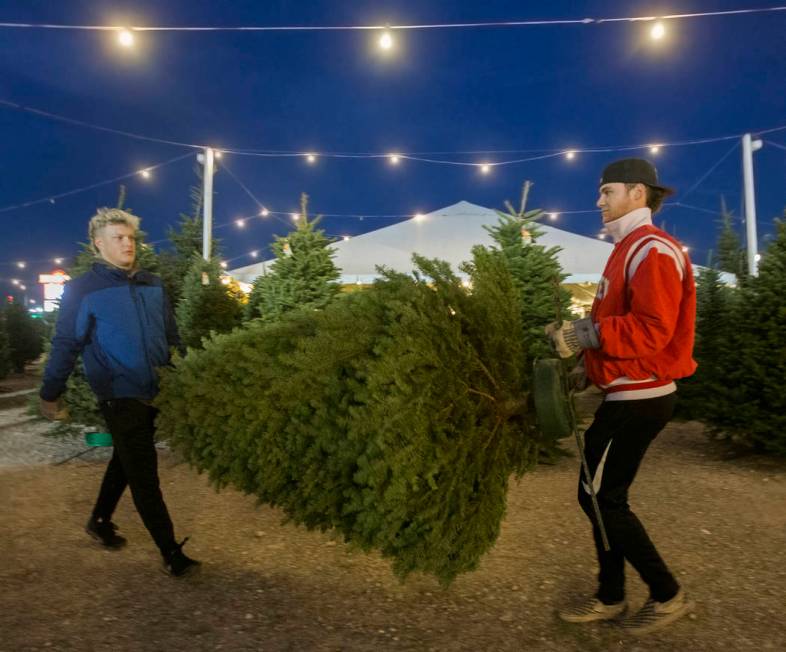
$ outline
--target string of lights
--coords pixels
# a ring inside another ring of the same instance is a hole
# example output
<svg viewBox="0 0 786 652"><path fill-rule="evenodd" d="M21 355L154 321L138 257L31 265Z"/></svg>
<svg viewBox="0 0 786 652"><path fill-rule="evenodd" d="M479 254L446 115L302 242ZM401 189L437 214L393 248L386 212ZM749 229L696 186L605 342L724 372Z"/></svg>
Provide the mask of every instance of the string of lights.
<svg viewBox="0 0 786 652"><path fill-rule="evenodd" d="M129 173L63 192L51 194L41 198L0 208L0 213L29 207L43 203L54 203L59 199L91 190L137 176L148 179L152 176L152 172L163 167L176 162L194 154L190 153L183 155Z"/></svg>
<svg viewBox="0 0 786 652"><path fill-rule="evenodd" d="M656 156L665 148L700 145L740 139L745 132L721 136L621 145L612 145L564 148L549 148L522 150L486 150L442 152L446 155L461 156L483 153L492 156L509 153L540 152L537 156L497 161L463 161L452 159L438 159L422 156L428 152L315 152L272 150L229 146L225 147L171 140L112 128L23 105L8 100L0 99L0 107L26 112L46 118L82 127L140 140L195 149L214 147L217 152L268 158L300 158L312 165L317 163L320 158L347 159L384 159L394 166L405 160L442 165L464 166L477 168L486 173L495 167L517 164L558 157L572 160L581 154L608 153L644 150ZM786 130L786 124L754 131L760 136Z"/></svg>
<svg viewBox="0 0 786 652"><path fill-rule="evenodd" d="M648 148L652 155L659 154L662 148L706 144L739 139L742 134L674 141L657 144L592 147L568 150L544 150L548 153L537 156L514 160L482 163L425 158L406 153L324 153L320 154L297 152L267 152L236 148L225 148L215 153L219 158L223 152L252 156L279 157L305 157L309 164L315 164L319 157L345 158L388 159L394 166L407 159L423 162L474 167L479 169L482 174L489 174L494 167L564 156L568 160L573 160L579 153L598 153L623 152ZM169 160L136 171L63 192L51 194L38 199L19 203L0 208L0 213L20 209L47 202L53 203L58 199L84 192L139 175L147 179L154 170L191 156L189 152ZM32 112L37 115L64 121L79 126L92 128L133 138L139 138L149 141L198 149L203 146L183 142L157 139L153 137L113 129L27 107L0 99L0 106ZM383 218L405 217L401 215L388 215L380 216L327 214L332 217ZM786 125L755 132L762 135L786 130ZM249 190L224 163L223 168L236 180L248 195ZM259 200L251 194L252 198L263 211L267 210ZM767 139L769 144L782 149L786 148ZM736 146L736 141L734 146L724 157L729 155ZM488 150L484 153L494 154L495 150ZM691 188L684 196L696 189ZM453 152L458 155L466 152ZM510 152L518 150L499 150Z"/></svg>
<svg viewBox="0 0 786 652"><path fill-rule="evenodd" d="M739 142L735 142L733 146L724 154L702 175L699 178L688 190L681 194L681 198L686 198L702 184L728 157L731 153L735 151L739 145Z"/></svg>
<svg viewBox="0 0 786 652"><path fill-rule="evenodd" d="M783 145L770 140L765 140L764 142L776 148L781 150L786 151L786 146Z"/></svg>
<svg viewBox="0 0 786 652"><path fill-rule="evenodd" d="M139 25L120 27L116 25L97 25L9 22L0 22L0 28L18 28L85 31L116 31L124 29L136 32L273 32L290 31L294 32L412 30L529 27L535 26L596 25L625 22L650 22L662 20L679 20L699 18L734 16L780 12L786 11L786 6L773 6L771 7L733 9L729 10L640 16L565 18L469 22L404 24L328 25L265 25L195 26L161 26Z"/></svg>
<svg viewBox="0 0 786 652"><path fill-rule="evenodd" d="M277 220L289 227L300 218L299 212L291 212L271 211L267 208L265 214L252 214L224 222L214 224L214 230L219 230L233 225L239 228L245 228L251 220L268 217L285 216L291 217L291 222L280 218ZM413 219L420 221L425 219L426 215L422 213L408 214L364 215L331 213L318 213L319 217L352 218L364 217L408 220ZM61 257L22 261L0 261L0 265L13 265L23 270L29 265L48 263L62 265L65 259ZM555 221L564 215L597 214L598 208L590 209L555 211L543 211L542 218L551 221ZM720 211L709 209L678 201L663 204L663 211L673 208L682 208L696 211L720 217ZM257 259L260 255L260 249L255 249L249 252L222 259L222 267L226 269L230 262L246 258ZM351 240L352 236L345 234L325 234L329 239L335 242ZM9 281L18 286L22 281L16 278L12 279L4 279L0 276L0 281ZM161 239L145 242L149 245L160 244L166 241L166 237ZM598 233L598 239L606 239L607 234L602 231ZM690 248L686 246L685 251L692 250L698 252L706 250Z"/></svg>

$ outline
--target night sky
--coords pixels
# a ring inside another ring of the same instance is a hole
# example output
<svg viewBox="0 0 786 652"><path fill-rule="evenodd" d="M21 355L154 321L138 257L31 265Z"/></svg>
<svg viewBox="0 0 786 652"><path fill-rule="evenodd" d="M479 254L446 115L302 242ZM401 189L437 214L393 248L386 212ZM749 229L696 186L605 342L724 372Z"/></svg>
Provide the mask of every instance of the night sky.
<svg viewBox="0 0 786 652"><path fill-rule="evenodd" d="M786 13L697 18L668 22L666 38L656 43L649 38L650 23L394 31L395 50L383 56L375 32L138 32L133 50L119 48L114 33L39 29L0 29L0 100L96 125L165 140L246 151L225 155L215 181L214 223L231 268L251 263L250 250L265 251L274 234L286 234L302 191L310 194L312 212L329 214L321 224L331 237L361 233L464 200L493 208L518 199L523 180L535 182L529 205L549 211L593 211L601 168L609 161L635 152L579 152L572 162L561 156L497 167L487 176L474 167L405 161L394 167L385 159L320 157L314 166L296 157L251 156L248 152L412 153L417 157L471 163L529 158L565 150L686 141L756 132L786 126ZM32 288L39 273L52 270L55 256L71 257L86 238L86 224L96 207L116 203L119 181L50 201L50 197L180 157L144 178L129 178L127 204L140 218L150 241L160 241L188 208L197 150L122 136L48 118L0 103L0 291L11 292L10 278L22 279ZM404 24L653 15L775 6L765 0L705 0L661 2L559 1L284 2L181 0L131 2L8 0L0 3L0 22L178 26ZM670 206L655 219L691 247L693 261L703 264L714 245L721 194L738 218L742 215L742 178L739 139L664 148L654 157L663 181L679 190L675 200L700 209ZM763 248L786 204L786 129L763 135L765 147L755 154L759 246ZM560 215L555 227L596 236L601 217L595 212ZM260 211L252 196L280 217L254 218L240 231L233 221ZM46 200L28 207L5 209L38 199ZM37 287L27 298L40 299Z"/></svg>

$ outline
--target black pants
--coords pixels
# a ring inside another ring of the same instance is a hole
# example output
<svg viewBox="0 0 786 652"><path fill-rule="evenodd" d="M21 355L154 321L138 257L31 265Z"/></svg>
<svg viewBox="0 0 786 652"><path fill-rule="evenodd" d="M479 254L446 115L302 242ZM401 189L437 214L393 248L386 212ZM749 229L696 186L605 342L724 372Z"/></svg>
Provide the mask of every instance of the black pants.
<svg viewBox="0 0 786 652"><path fill-rule="evenodd" d="M628 502L628 492L648 447L672 416L677 395L673 393L663 397L631 401L605 401L597 411L593 423L585 434L585 452L610 546L610 552L604 551L600 531L597 525L590 494L585 486L583 471L580 475L578 493L580 505L591 521L600 569L598 599L607 604L623 601L625 594L625 559L629 562L649 587L651 597L658 602L670 600L679 590L678 584L666 566L636 515L631 511Z"/></svg>
<svg viewBox="0 0 786 652"><path fill-rule="evenodd" d="M134 399L116 399L99 403L101 410L113 439L114 452L106 470L93 514L97 518L109 521L126 487L129 486L135 506L144 524L162 553L172 550L175 546L173 525L161 494L157 466L157 455L154 443L156 409Z"/></svg>

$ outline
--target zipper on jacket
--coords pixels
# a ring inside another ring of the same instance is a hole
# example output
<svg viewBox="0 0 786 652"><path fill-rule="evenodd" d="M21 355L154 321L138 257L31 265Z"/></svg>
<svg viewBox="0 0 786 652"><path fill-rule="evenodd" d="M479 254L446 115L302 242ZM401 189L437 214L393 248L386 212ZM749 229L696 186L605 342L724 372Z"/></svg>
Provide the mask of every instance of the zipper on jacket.
<svg viewBox="0 0 786 652"><path fill-rule="evenodd" d="M148 366L151 380L149 388L152 394L154 386L152 379L155 377L155 372L150 357L146 336L147 335L140 308L140 300L141 298L136 289L136 283L133 279L129 279L129 286L138 319L143 349Z"/></svg>

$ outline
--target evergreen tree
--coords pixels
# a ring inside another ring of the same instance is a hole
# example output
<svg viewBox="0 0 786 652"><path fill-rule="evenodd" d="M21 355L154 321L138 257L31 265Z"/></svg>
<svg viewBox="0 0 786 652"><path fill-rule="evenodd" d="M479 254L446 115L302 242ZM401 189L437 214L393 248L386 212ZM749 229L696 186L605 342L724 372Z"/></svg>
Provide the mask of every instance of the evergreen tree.
<svg viewBox="0 0 786 652"><path fill-rule="evenodd" d="M535 243L542 233L538 228L537 220L544 214L539 208L527 212L526 208L531 182L524 183L519 211L515 211L510 202L506 202L507 213L498 210L499 224L484 227L490 234L504 257L521 297L522 323L526 326L523 335L526 349L530 355L529 365L537 358L552 357L549 341L544 332L544 326L553 321L569 317L570 293L560 285L565 278L558 260L559 247L546 248Z"/></svg>
<svg viewBox="0 0 786 652"><path fill-rule="evenodd" d="M761 450L786 456L786 392L782 391L786 380L786 299L783 292L783 285L786 278L786 221L776 220L776 238L771 242L763 256L759 268L759 275L748 280L742 290L739 317L736 321L736 362L739 368L738 377L726 379L730 385L736 385L738 400L719 416L712 415L710 421L715 428L739 435Z"/></svg>
<svg viewBox="0 0 786 652"><path fill-rule="evenodd" d="M4 311L0 309L0 379L5 378L12 369L10 344L8 336L7 329L5 324Z"/></svg>
<svg viewBox="0 0 786 652"><path fill-rule="evenodd" d="M747 256L739 237L734 227L734 218L732 212L728 210L725 200L722 196L721 201L721 226L717 246L717 267L722 271L735 274L739 282L743 283L748 276L747 263Z"/></svg>
<svg viewBox="0 0 786 652"><path fill-rule="evenodd" d="M679 415L684 418L705 420L726 418L730 406L737 404L736 383L731 381L739 375L737 345L735 333L738 326L738 291L723 284L718 269L706 268L700 272L697 282L697 313L695 335L694 358L697 362L697 369L693 376L679 381Z"/></svg>
<svg viewBox="0 0 786 652"><path fill-rule="evenodd" d="M26 308L20 304L10 303L5 306L3 319L9 343L11 364L15 372L24 373L25 365L37 359L43 351L43 337L40 324L35 320L31 318Z"/></svg>
<svg viewBox="0 0 786 652"><path fill-rule="evenodd" d="M328 247L330 243L323 231L315 229L321 220L321 215L310 221L307 211L308 197L305 193L301 196L301 212L296 229L285 237L277 237L272 247L276 259L269 274L258 277L254 282L246 310L246 319L260 317L265 321L273 321L294 308L323 309L340 291L338 280L341 274L333 262L334 252Z"/></svg>
<svg viewBox="0 0 786 652"><path fill-rule="evenodd" d="M211 333L224 333L230 331L241 323L245 297L237 284L232 284L228 277L224 277L218 259L204 261L198 254L193 257L191 267L184 280L182 296L176 308L177 321L182 342L186 346L197 348L201 347L203 338L209 337Z"/></svg>
<svg viewBox="0 0 786 652"><path fill-rule="evenodd" d="M535 466L540 440L527 402L528 369L522 333L520 297L503 256L479 247L469 268L473 289L466 289L447 263L416 258L414 275L386 272L370 289L337 297L322 310L291 310L274 322L252 321L246 327L208 341L204 348L176 361L174 370L165 370L159 399L159 431L219 488L230 484L282 509L291 519L310 528L336 528L349 541L392 558L395 572L402 576L416 570L432 573L445 583L477 566L480 557L494 545L504 515L509 477Z"/></svg>

